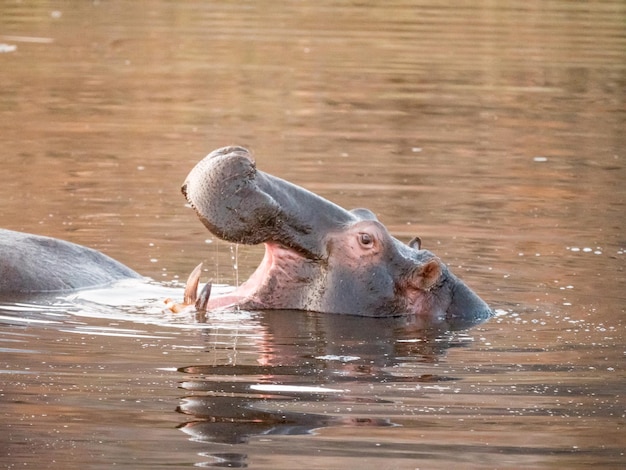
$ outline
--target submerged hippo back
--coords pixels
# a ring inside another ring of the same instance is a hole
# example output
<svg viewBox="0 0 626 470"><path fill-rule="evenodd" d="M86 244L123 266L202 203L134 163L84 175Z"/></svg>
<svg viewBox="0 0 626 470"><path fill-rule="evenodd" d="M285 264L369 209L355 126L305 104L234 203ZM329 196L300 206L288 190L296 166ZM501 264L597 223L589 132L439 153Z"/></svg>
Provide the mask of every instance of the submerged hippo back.
<svg viewBox="0 0 626 470"><path fill-rule="evenodd" d="M141 277L136 272L111 258L95 250L76 244L52 238L0 229L0 296L23 293L60 292L102 286L121 279Z"/></svg>

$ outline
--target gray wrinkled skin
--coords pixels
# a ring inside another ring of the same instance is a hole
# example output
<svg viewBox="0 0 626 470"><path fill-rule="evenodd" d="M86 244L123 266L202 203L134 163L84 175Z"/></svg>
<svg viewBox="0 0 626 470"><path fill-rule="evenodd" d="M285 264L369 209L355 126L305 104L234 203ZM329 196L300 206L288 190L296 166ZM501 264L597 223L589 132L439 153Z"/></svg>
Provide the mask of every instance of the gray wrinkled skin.
<svg viewBox="0 0 626 470"><path fill-rule="evenodd" d="M492 314L489 307L429 251L420 249L419 242L409 246L392 237L371 211L364 209L348 211L306 190L274 176L258 171L249 152L242 147L226 147L214 151L193 168L182 187L183 193L209 231L223 240L246 244L266 243L265 257L253 275L229 297L228 301L245 308L266 309L293 309L368 316L386 316L412 314L439 320L487 318ZM209 307L225 305L224 301L218 298L209 302Z"/></svg>
<svg viewBox="0 0 626 470"><path fill-rule="evenodd" d="M0 296L4 296L30 293L63 292L103 286L119 280L130 278L140 278L141 276L126 266L95 250L59 239L0 229Z"/></svg>

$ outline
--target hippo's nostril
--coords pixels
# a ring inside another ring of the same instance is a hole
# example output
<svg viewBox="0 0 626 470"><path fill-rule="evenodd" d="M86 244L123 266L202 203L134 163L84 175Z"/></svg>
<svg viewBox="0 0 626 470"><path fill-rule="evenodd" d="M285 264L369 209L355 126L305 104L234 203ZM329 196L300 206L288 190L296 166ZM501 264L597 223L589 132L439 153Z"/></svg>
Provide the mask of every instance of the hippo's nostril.
<svg viewBox="0 0 626 470"><path fill-rule="evenodd" d="M418 235L408 242L408 246L412 248L417 250L421 250L421 248L422 242L420 237Z"/></svg>

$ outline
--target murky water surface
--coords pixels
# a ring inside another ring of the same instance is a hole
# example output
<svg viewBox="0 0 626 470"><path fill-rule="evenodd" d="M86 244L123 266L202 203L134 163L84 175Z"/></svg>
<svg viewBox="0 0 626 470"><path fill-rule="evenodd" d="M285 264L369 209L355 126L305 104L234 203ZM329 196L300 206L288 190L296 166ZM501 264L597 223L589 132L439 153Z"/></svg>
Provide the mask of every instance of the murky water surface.
<svg viewBox="0 0 626 470"><path fill-rule="evenodd" d="M623 1L575 2L557 0L517 2L86 2L4 1L0 6L0 150L1 160L0 213L3 227L59 237L98 248L155 280L154 286L133 286L52 301L0 304L0 460L5 468L171 468L223 466L276 469L309 468L623 468L626 464L625 283L626 5ZM178 189L190 167L212 149L231 144L247 145L256 155L259 168L301 185L345 207L368 206L403 241L417 235L499 313L488 322L465 331L426 333L406 319L377 320L293 312L221 312L203 323L189 315L164 314L160 303L200 260L207 262L207 276L230 286L248 275L261 257L260 247L234 247L213 239L185 205Z"/></svg>

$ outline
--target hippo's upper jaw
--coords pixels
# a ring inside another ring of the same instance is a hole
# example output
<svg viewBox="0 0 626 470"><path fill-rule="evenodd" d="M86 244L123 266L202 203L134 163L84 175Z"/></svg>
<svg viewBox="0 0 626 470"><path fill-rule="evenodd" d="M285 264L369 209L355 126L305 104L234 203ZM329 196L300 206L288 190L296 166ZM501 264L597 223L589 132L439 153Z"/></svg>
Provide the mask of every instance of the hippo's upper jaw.
<svg viewBox="0 0 626 470"><path fill-rule="evenodd" d="M248 151L240 147L226 147L214 151L197 164L191 171L182 187L182 192L209 231L220 238L234 243L255 244L266 242L278 242L313 259L321 257L319 236L327 230L355 220L354 216L340 207L306 190L274 176L258 171Z"/></svg>
<svg viewBox="0 0 626 470"><path fill-rule="evenodd" d="M234 304L250 309L294 309L367 316L385 316L410 314L437 319L460 316L485 318L491 314L489 307L447 268L436 256L413 243L409 246L392 237L371 211L364 209L348 211L304 189L276 177L258 171L248 151L240 147L226 147L212 152L191 171L182 187L183 193L206 227L215 235L227 241L246 244L264 243L266 247L264 259L250 278L228 297L211 299L208 308Z"/></svg>

